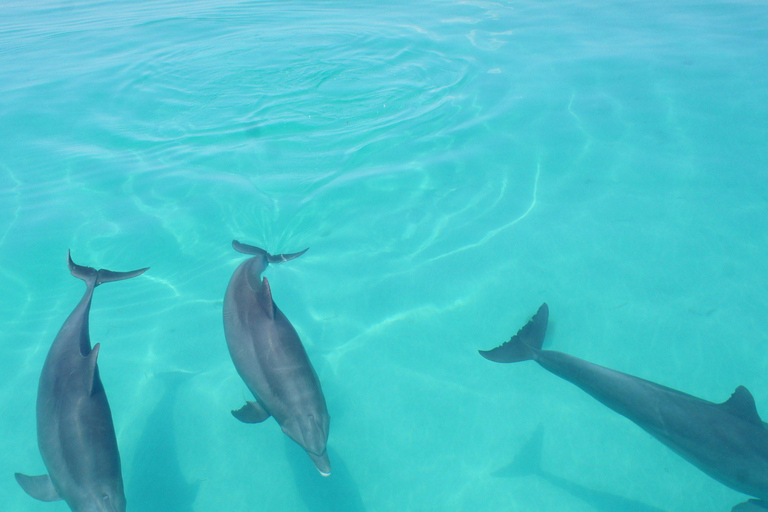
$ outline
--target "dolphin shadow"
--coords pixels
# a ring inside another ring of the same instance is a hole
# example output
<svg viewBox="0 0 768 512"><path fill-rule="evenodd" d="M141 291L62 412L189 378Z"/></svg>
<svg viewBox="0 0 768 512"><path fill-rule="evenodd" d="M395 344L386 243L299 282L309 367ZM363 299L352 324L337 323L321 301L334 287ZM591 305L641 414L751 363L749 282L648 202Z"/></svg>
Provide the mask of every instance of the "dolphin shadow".
<svg viewBox="0 0 768 512"><path fill-rule="evenodd" d="M193 506L199 487L199 481L191 485L184 477L180 467L177 448L174 409L180 388L194 374L176 371L156 375L165 388L164 394L148 418L144 429L139 439L133 460L130 484L126 489L131 510L161 510L165 512L193 512Z"/></svg>
<svg viewBox="0 0 768 512"><path fill-rule="evenodd" d="M325 477L321 476L318 471L307 459L306 451L286 436L284 445L287 459L291 468L299 494L307 509L312 512L365 512L366 510L357 486L341 456L331 448L327 448L329 457L333 465L332 475Z"/></svg>
<svg viewBox="0 0 768 512"><path fill-rule="evenodd" d="M731 509L731 512L764 512L768 511L768 505L764 501L752 499L743 503L740 503Z"/></svg>
<svg viewBox="0 0 768 512"><path fill-rule="evenodd" d="M739 504L732 508L732 512L768 512L768 504L764 501L756 499L751 499L746 502Z"/></svg>
<svg viewBox="0 0 768 512"><path fill-rule="evenodd" d="M530 439L510 464L494 472L491 476L504 477L519 477L535 475L575 497L580 499L599 511L612 512L620 511L625 512L668 512L664 510L641 502L602 491L591 489L553 474L543 469L541 464L543 439L543 428L539 426Z"/></svg>

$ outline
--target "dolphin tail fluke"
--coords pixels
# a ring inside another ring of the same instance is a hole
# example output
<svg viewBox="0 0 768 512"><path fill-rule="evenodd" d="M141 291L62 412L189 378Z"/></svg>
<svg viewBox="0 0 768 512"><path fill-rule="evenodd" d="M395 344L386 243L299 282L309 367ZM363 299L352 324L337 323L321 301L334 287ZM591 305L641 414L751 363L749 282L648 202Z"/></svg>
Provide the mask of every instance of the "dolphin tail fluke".
<svg viewBox="0 0 768 512"><path fill-rule="evenodd" d="M537 312L529 322L522 328L511 339L500 346L487 351L480 350L479 353L485 358L495 362L507 363L516 362L534 359L537 351L541 349L546 332L548 321L548 305L545 303L540 306Z"/></svg>
<svg viewBox="0 0 768 512"><path fill-rule="evenodd" d="M309 248L307 248L302 251L295 253L271 255L266 251L258 247L241 243L234 239L232 243L234 249L241 253L251 255L259 255L264 256L269 263L279 263L297 258L307 252Z"/></svg>
<svg viewBox="0 0 768 512"><path fill-rule="evenodd" d="M30 476L19 473L15 473L15 478L24 491L32 497L41 501L49 502L61 500L62 499L54 487L50 478L47 474L35 476Z"/></svg>
<svg viewBox="0 0 768 512"><path fill-rule="evenodd" d="M105 269L101 269L97 270L92 267L82 266L73 262L70 252L68 250L68 266L73 276L83 280L88 284L92 283L95 286L105 283L127 279L143 274L149 267L132 271L124 272L117 272Z"/></svg>
<svg viewBox="0 0 768 512"><path fill-rule="evenodd" d="M541 472L542 449L543 443L543 428L539 426L525 445L517 454L510 464L492 473L492 476L501 477L519 477L538 474Z"/></svg>

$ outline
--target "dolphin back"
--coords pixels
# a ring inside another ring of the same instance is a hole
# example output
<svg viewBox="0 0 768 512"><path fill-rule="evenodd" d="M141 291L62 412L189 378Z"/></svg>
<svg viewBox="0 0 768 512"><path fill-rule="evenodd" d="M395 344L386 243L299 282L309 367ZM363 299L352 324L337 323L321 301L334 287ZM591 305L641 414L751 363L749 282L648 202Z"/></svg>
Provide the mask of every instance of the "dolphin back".
<svg viewBox="0 0 768 512"><path fill-rule="evenodd" d="M123 272L117 272L105 269L96 270L95 268L78 265L72 260L70 251L68 251L68 266L72 275L85 281L89 285L97 286L104 283L127 279L138 276L144 273L149 267L131 271Z"/></svg>
<svg viewBox="0 0 768 512"><path fill-rule="evenodd" d="M255 246L244 244L236 240L233 240L232 245L235 250L241 253L256 256L264 256L269 263L279 263L297 258L307 252L309 248L307 248L302 251L295 253L271 255L265 250Z"/></svg>
<svg viewBox="0 0 768 512"><path fill-rule="evenodd" d="M533 359L537 351L542 348L548 324L548 305L545 303L540 306L537 312L528 323L519 330L511 339L500 346L487 351L479 350L480 355L489 360L502 363L507 363L523 361Z"/></svg>

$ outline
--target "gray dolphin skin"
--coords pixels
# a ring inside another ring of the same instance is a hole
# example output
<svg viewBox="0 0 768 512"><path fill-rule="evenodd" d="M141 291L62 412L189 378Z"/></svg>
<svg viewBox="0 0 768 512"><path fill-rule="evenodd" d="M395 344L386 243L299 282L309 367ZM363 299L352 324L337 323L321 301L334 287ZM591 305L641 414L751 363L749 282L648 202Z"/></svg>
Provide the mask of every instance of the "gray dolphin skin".
<svg viewBox="0 0 768 512"><path fill-rule="evenodd" d="M247 402L241 409L231 412L238 419L246 423L259 423L273 416L285 434L305 449L321 475L330 476L330 463L326 449L330 419L318 377L293 326L273 301L268 279L260 277L270 263L278 263L296 258L305 253L307 249L298 253L271 255L262 249L233 241L233 248L239 252L253 256L240 264L234 272L226 291L223 308L225 338L235 367L256 400Z"/></svg>
<svg viewBox="0 0 768 512"><path fill-rule="evenodd" d="M492 361L506 363L533 360L550 372L574 384L611 409L626 417L708 475L732 489L757 498L737 506L733 510L757 510L768 505L768 425L759 418L752 394L744 387L740 385L726 402L717 404L626 374L596 365L557 351L542 350L549 314L547 305L543 304L531 321L506 343L494 349L480 352L483 357Z"/></svg>
<svg viewBox="0 0 768 512"><path fill-rule="evenodd" d="M62 326L51 347L40 375L36 410L38 444L48 475L31 476L16 473L15 477L23 489L32 497L44 501L64 500L74 512L125 512L125 501L120 460L110 408L98 373L97 361L100 345L91 348L89 332L89 314L94 288L100 284L135 277L145 272L147 268L129 272L115 272L103 269L99 270L74 264L68 252L68 265L72 275L84 280L87 287L83 297Z"/></svg>

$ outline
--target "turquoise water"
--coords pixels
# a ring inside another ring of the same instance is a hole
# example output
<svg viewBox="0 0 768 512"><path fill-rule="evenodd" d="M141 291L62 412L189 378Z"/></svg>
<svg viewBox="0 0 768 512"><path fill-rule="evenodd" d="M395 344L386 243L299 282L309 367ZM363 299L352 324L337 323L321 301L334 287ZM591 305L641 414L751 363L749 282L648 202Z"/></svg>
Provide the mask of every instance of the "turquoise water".
<svg viewBox="0 0 768 512"><path fill-rule="evenodd" d="M114 414L129 509L173 512L237 510L433 511L437 510L604 511L620 498L626 511L725 511L746 498L704 475L622 417L532 363L497 366L475 353L507 340L546 299L552 311L547 346L714 401L724 401L739 383L750 388L764 417L768 415L767 286L768 266L768 5L759 1L692 2L440 1L411 2L230 1L6 2L0 6L0 348L3 376L0 386L0 501L5 511L66 511L66 505L35 502L16 485L12 472L45 472L36 444L34 408L38 376L51 341L85 289L66 269L66 250L78 263L118 270L152 266L143 277L96 289L91 318L91 339L102 344L99 366ZM311 247L304 257L267 270L275 299L302 337L323 385L332 420L329 446L334 475L322 481L303 452L287 441L275 421L244 426L229 415L249 396L226 351L221 316L224 289L241 256L230 249L233 237L281 253ZM514 459L539 426L543 426L542 470L508 479L491 475Z"/></svg>

